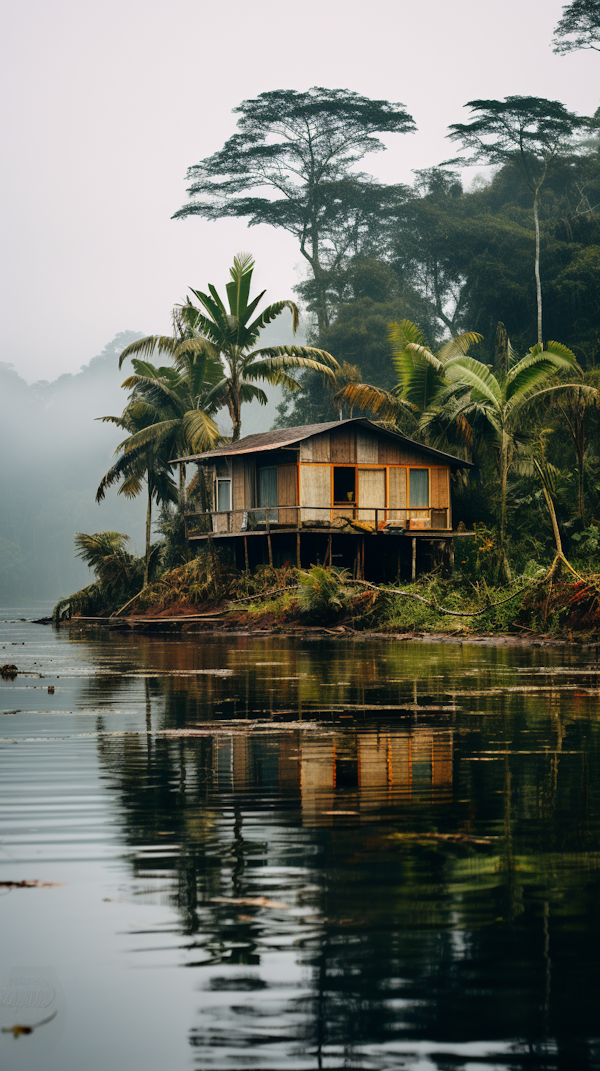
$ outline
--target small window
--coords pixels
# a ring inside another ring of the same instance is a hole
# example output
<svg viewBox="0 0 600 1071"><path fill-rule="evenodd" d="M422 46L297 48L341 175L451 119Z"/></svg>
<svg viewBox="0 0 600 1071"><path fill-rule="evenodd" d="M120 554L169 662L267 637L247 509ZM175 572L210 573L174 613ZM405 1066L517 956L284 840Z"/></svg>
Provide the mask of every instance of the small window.
<svg viewBox="0 0 600 1071"><path fill-rule="evenodd" d="M222 512L231 510L231 479L217 479L217 511Z"/></svg>
<svg viewBox="0 0 600 1071"><path fill-rule="evenodd" d="M411 467L409 477L409 508L429 508L429 469L412 469Z"/></svg>
<svg viewBox="0 0 600 1071"><path fill-rule="evenodd" d="M334 467L334 486L333 491L334 501L336 504L349 503L354 503L356 499L356 488L355 484L356 470L352 467Z"/></svg>

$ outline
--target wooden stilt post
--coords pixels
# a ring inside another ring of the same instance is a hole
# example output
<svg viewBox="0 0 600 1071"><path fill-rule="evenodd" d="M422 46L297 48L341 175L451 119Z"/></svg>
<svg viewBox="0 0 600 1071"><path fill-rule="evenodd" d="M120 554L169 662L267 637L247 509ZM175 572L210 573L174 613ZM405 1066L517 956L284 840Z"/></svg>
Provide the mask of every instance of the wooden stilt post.
<svg viewBox="0 0 600 1071"><path fill-rule="evenodd" d="M412 559L411 576L413 583L416 579L416 574L417 552L417 542L416 537L413 536L411 541L412 545Z"/></svg>
<svg viewBox="0 0 600 1071"><path fill-rule="evenodd" d="M333 535L329 534L328 539L328 559L327 564L331 569L332 563L332 536Z"/></svg>
<svg viewBox="0 0 600 1071"><path fill-rule="evenodd" d="M301 545L300 532L298 529L297 534L296 546L297 568L300 569L301 567Z"/></svg>
<svg viewBox="0 0 600 1071"><path fill-rule="evenodd" d="M449 542L449 563L451 574L454 569L454 542L452 538Z"/></svg>
<svg viewBox="0 0 600 1071"><path fill-rule="evenodd" d="M271 538L270 531L269 511L267 509L266 514L266 525L267 539L268 553L269 565L272 569L273 565L273 559Z"/></svg>
<svg viewBox="0 0 600 1071"><path fill-rule="evenodd" d="M249 571L249 561L248 548L247 537L248 536L244 535L244 548L245 570L247 574Z"/></svg>

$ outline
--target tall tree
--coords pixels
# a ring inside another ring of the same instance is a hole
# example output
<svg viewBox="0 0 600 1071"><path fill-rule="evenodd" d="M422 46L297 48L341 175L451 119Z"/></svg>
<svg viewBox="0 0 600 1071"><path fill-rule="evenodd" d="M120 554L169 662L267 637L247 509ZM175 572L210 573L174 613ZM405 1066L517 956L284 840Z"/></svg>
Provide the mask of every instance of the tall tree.
<svg viewBox="0 0 600 1071"><path fill-rule="evenodd" d="M280 346L255 349L261 330L287 308L291 313L294 333L297 328L299 316L297 306L290 300L279 301L268 306L255 316L265 290L250 301L250 292L254 263L250 254L238 254L229 273L231 278L226 287L228 308L224 304L215 287L209 283L209 294L191 289L201 308L188 301L181 309L181 317L193 330L201 333L214 358L222 362L224 374L207 396L206 403L213 406L227 405L233 427L233 442L240 437L242 403L256 399L262 404L267 404L266 394L254 384L260 380L292 390L298 390L300 385L289 373L290 369L304 368L314 370L329 378L334 378L338 364L328 352L310 347Z"/></svg>
<svg viewBox="0 0 600 1071"><path fill-rule="evenodd" d="M563 14L554 31L553 48L554 52L562 55L579 50L588 49L600 51L600 0L574 0L563 7Z"/></svg>
<svg viewBox="0 0 600 1071"><path fill-rule="evenodd" d="M572 386L566 383L550 387L550 382L558 373L579 371L574 354L560 343L548 342L546 347L538 343L520 360L512 353L508 370L492 372L489 366L467 355L448 360L443 366L443 376L446 386L436 394L428 410L423 413L420 424L425 434L435 432L446 421L453 423L468 421L469 425L480 432L493 449L500 484L499 519L499 580L510 580L510 569L506 552L506 525L508 477L518 449L526 435L526 408L558 392L568 393Z"/></svg>
<svg viewBox="0 0 600 1071"><path fill-rule="evenodd" d="M540 193L548 175L549 168L556 159L573 151L573 134L589 124L589 120L571 113L560 102L529 96L508 96L503 100L473 100L467 103L476 117L468 124L451 124L448 138L462 142L462 148L472 151L471 162L481 161L490 164L501 164L512 161L520 168L533 198L533 210L535 233L535 277L536 287L538 344L543 345L542 296L540 269L540 230L539 213Z"/></svg>
<svg viewBox="0 0 600 1071"><path fill-rule="evenodd" d="M188 170L190 203L175 213L174 219L196 214L212 220L228 216L248 218L250 225L265 223L288 230L298 239L302 256L308 261L317 291L316 307L319 332L328 325L327 282L330 257L326 247L333 248L334 259L352 245L381 200L390 197L389 189L350 169L368 153L386 148L376 134L414 131L415 123L402 104L366 98L348 90L314 87L307 91L275 90L243 102L233 112L240 114L236 132L219 151Z"/></svg>

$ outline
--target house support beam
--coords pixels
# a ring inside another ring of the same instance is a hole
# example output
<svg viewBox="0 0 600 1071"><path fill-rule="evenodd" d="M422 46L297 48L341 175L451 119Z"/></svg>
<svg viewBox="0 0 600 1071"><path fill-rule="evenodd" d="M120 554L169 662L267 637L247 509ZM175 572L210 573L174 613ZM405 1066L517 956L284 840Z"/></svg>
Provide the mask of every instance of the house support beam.
<svg viewBox="0 0 600 1071"><path fill-rule="evenodd" d="M417 539L413 536L411 540L412 548L411 573L411 578L413 582L416 580L416 574L417 552Z"/></svg>
<svg viewBox="0 0 600 1071"><path fill-rule="evenodd" d="M267 537L268 555L269 565L272 569L273 565L273 560L272 545L270 531L270 524L268 510L266 512L266 529Z"/></svg>

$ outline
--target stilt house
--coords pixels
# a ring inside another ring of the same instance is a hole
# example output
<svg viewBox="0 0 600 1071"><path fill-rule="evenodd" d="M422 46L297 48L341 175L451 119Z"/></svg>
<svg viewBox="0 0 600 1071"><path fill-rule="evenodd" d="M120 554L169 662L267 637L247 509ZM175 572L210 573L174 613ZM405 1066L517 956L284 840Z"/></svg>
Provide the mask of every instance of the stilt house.
<svg viewBox="0 0 600 1071"><path fill-rule="evenodd" d="M469 462L416 442L399 433L385 429L367 419L359 418L321 424L294 427L251 435L205 453L177 459L182 464L197 463L199 471L186 504L186 535L191 544L213 540L218 546L229 546L239 568L254 568L258 563L310 565L317 562L350 568L355 577L382 581L399 575L414 576L444 554L452 562L454 537L466 534L452 530L451 473L473 467Z"/></svg>

